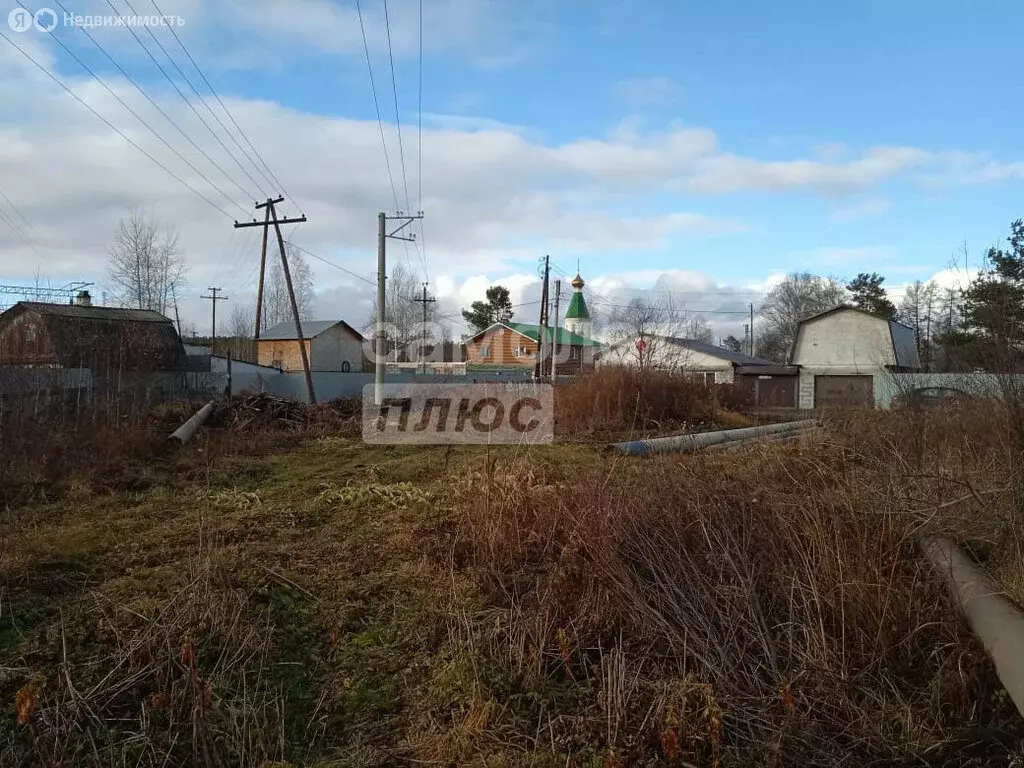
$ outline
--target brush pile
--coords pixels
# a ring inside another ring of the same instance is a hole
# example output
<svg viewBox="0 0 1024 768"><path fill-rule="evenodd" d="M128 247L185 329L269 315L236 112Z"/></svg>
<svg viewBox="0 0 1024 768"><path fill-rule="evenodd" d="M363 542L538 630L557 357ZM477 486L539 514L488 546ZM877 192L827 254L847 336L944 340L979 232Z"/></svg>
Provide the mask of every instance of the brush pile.
<svg viewBox="0 0 1024 768"><path fill-rule="evenodd" d="M290 399L267 393L251 395L235 397L219 405L209 422L210 426L245 432L255 432L284 430L300 430L311 426L342 425L352 422L360 424L361 398L343 398L312 406Z"/></svg>

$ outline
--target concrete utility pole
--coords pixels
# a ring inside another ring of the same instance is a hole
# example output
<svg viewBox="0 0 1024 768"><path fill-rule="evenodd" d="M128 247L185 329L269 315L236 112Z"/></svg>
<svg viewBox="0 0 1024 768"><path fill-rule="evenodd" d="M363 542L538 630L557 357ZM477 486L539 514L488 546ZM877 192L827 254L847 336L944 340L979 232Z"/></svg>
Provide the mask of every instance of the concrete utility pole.
<svg viewBox="0 0 1024 768"><path fill-rule="evenodd" d="M255 335L258 339L263 300L262 287L264 281L266 244L269 227L274 227L279 247L283 271L289 296L307 387L309 402L315 404L316 400L310 366L289 267L280 225L291 223L302 223L306 221L306 217L278 219L275 206L284 201L284 197L268 198L265 202L256 204L255 209L266 209L265 222L260 222L254 219L250 222L242 223L235 222L235 228L264 227L264 242L260 273Z"/></svg>
<svg viewBox="0 0 1024 768"><path fill-rule="evenodd" d="M427 304L436 302L436 298L428 298L427 293L428 282L422 283L422 298L412 299L414 301L422 304L422 321L424 338L426 333L427 321ZM420 355L422 366L422 373L426 374L425 343L425 338L421 342L420 349Z"/></svg>
<svg viewBox="0 0 1024 768"><path fill-rule="evenodd" d="M540 304L540 313L538 333L538 345L537 360L535 366L535 376L538 380L545 375L544 353L546 342L548 319L550 257L546 254L544 261L542 296Z"/></svg>
<svg viewBox="0 0 1024 768"><path fill-rule="evenodd" d="M211 352L217 335L216 324L216 306L218 301L229 299L225 296L218 296L218 292L224 289L218 287L207 287L211 295L200 297L205 300L211 300L212 306L212 322L211 345Z"/></svg>
<svg viewBox="0 0 1024 768"><path fill-rule="evenodd" d="M396 216L389 216L383 212L378 213L378 271L377 294L377 314L375 332L375 351L376 355L375 370L374 405L381 405L383 397L384 376L386 365L384 359L386 308L386 243L388 238L410 242L415 242L415 235L406 236L399 234L403 229L414 221L423 218L422 210L413 216L405 215L399 211ZM388 233L388 221L402 221L396 229Z"/></svg>
<svg viewBox="0 0 1024 768"><path fill-rule="evenodd" d="M754 357L754 310L753 303L750 303L750 334L749 347L750 345L749 354Z"/></svg>
<svg viewBox="0 0 1024 768"><path fill-rule="evenodd" d="M553 328L552 349L551 375L553 377L557 375L557 360L559 348L559 343L558 338L560 326L560 302L561 280L555 280L555 287L554 314Z"/></svg>

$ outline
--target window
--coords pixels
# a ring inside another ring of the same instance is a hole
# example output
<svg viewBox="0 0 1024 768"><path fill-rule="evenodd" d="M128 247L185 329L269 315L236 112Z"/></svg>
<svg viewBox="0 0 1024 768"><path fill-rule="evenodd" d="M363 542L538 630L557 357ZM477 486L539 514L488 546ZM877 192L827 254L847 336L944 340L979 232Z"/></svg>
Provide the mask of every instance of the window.
<svg viewBox="0 0 1024 768"><path fill-rule="evenodd" d="M515 348L515 357L525 357L532 356L532 351L527 347L522 345Z"/></svg>
<svg viewBox="0 0 1024 768"><path fill-rule="evenodd" d="M570 346L570 360L578 360L580 357L581 349L577 346Z"/></svg>
<svg viewBox="0 0 1024 768"><path fill-rule="evenodd" d="M486 358L491 357L491 346L484 346L480 348L480 353L481 357Z"/></svg>

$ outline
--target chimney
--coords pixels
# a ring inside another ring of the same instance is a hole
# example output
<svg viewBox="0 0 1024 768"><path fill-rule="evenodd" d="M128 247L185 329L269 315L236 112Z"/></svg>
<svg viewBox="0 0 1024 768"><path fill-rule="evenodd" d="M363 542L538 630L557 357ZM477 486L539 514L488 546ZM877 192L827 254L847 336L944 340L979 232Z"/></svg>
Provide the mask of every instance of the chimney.
<svg viewBox="0 0 1024 768"><path fill-rule="evenodd" d="M87 290L82 290L77 295L74 303L78 306L87 307L92 306L91 295Z"/></svg>

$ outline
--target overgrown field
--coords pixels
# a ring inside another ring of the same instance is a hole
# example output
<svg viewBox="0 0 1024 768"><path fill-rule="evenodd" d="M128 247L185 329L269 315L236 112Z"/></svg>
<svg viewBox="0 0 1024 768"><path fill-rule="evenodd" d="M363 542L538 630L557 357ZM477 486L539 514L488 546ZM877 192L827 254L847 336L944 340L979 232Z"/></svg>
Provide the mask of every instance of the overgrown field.
<svg viewBox="0 0 1024 768"><path fill-rule="evenodd" d="M1024 729L984 654L914 549L913 536L921 530L943 530L967 545L1018 599L1024 597L1017 493L1003 413L988 406L970 410L848 414L799 444L754 446L735 453L631 459L583 443L528 448L367 447L348 423L332 415L291 430L223 424L174 454L143 440L128 460L96 468L78 462L7 498L0 559L0 766L432 765L583 766L682 765L1008 765L1020 752ZM578 428L585 436L637 420L637 408L622 404L617 424L611 409Z"/></svg>

